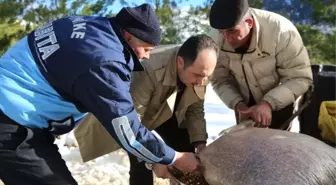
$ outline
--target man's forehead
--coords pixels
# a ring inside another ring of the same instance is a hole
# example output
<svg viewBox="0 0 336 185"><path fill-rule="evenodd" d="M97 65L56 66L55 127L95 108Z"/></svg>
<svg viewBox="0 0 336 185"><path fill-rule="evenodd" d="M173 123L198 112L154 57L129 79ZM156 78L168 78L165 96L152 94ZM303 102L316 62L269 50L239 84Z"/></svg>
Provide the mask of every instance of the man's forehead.
<svg viewBox="0 0 336 185"><path fill-rule="evenodd" d="M225 29L221 29L218 31L223 32L228 32L237 30L237 27L238 25L235 26L231 28Z"/></svg>

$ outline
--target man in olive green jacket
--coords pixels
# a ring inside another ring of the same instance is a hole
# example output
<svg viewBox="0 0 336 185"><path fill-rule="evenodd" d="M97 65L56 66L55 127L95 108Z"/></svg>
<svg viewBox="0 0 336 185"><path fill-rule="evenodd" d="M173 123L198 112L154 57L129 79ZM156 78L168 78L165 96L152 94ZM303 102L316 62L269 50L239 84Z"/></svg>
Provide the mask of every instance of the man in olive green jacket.
<svg viewBox="0 0 336 185"><path fill-rule="evenodd" d="M131 85L131 92L135 107L138 113L142 124L151 130L155 130L163 139L168 145L178 151L193 152L204 148L207 140L206 123L204 117L204 96L208 77L212 74L216 64L218 55L218 49L216 43L209 37L205 35L198 35L189 38L182 46L178 45L173 45L165 46L153 50L149 60L143 62L145 71L137 72L133 73L133 79ZM84 161L88 161L103 155L114 151L119 148L118 144L109 136L95 117L91 114L76 128L75 133L80 149L81 155ZM143 163L138 163L137 159L129 154L131 164L130 175L130 185L143 184L149 185L153 184L153 179L151 171L147 170Z"/></svg>

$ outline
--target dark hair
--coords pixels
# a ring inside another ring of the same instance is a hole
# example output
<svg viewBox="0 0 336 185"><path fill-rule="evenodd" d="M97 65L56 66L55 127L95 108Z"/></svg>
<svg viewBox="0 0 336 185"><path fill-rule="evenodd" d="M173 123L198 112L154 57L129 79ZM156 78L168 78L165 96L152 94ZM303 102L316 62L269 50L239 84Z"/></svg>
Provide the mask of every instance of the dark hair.
<svg viewBox="0 0 336 185"><path fill-rule="evenodd" d="M190 37L183 43L178 52L177 56L179 56L183 58L184 62L184 68L185 68L193 64L195 61L199 53L200 52L205 49L213 49L216 53L217 54L219 49L215 41L210 37L205 34L201 34L199 35L195 35Z"/></svg>

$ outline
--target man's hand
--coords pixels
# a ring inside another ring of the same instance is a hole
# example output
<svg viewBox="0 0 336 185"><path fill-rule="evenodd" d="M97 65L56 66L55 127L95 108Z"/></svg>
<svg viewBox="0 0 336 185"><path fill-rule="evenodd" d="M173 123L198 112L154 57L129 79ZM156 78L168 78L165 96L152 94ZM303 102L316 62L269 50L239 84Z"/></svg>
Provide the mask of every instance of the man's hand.
<svg viewBox="0 0 336 185"><path fill-rule="evenodd" d="M167 178L169 179L172 185L178 185L180 184L177 179L173 177L171 173L169 172L169 168L171 168L170 166L159 164L153 164L153 169L152 169L156 176L160 178L166 179Z"/></svg>
<svg viewBox="0 0 336 185"><path fill-rule="evenodd" d="M197 155L206 147L206 142L197 142L194 144L196 156Z"/></svg>
<svg viewBox="0 0 336 185"><path fill-rule="evenodd" d="M272 119L272 110L271 106L268 102L264 101L259 104L251 107L244 111L239 112L245 116L252 116L253 120L255 121L257 126L266 127L270 126Z"/></svg>
<svg viewBox="0 0 336 185"><path fill-rule="evenodd" d="M235 109L236 113L237 111L238 113L239 122L242 122L248 119L249 119L250 115L246 114L243 114L240 112L245 111L246 111L250 108L244 104L246 103L240 102L236 105Z"/></svg>
<svg viewBox="0 0 336 185"><path fill-rule="evenodd" d="M199 161L196 157L194 153L186 153L176 152L176 159L173 165L174 166L178 169L183 172L192 172L196 170L199 165Z"/></svg>

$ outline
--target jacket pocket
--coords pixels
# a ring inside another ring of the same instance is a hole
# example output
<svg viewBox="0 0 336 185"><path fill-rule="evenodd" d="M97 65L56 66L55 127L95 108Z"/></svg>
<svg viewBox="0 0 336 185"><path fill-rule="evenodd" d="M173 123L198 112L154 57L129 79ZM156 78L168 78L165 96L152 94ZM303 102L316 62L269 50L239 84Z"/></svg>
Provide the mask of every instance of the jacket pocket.
<svg viewBox="0 0 336 185"><path fill-rule="evenodd" d="M0 149L9 150L14 151L24 144L27 139L28 135L28 131L27 128L17 123L6 116L0 111Z"/></svg>
<svg viewBox="0 0 336 185"><path fill-rule="evenodd" d="M21 147L25 142L26 141L28 136L28 132L27 129L21 126L20 127L16 132L12 133L1 133L0 140L0 149L10 150L14 151Z"/></svg>
<svg viewBox="0 0 336 185"><path fill-rule="evenodd" d="M268 76L273 75L273 74L276 70L276 61L275 56L268 56L266 57L257 59L254 61L250 62L252 69L252 70L254 74L257 79L261 79Z"/></svg>

